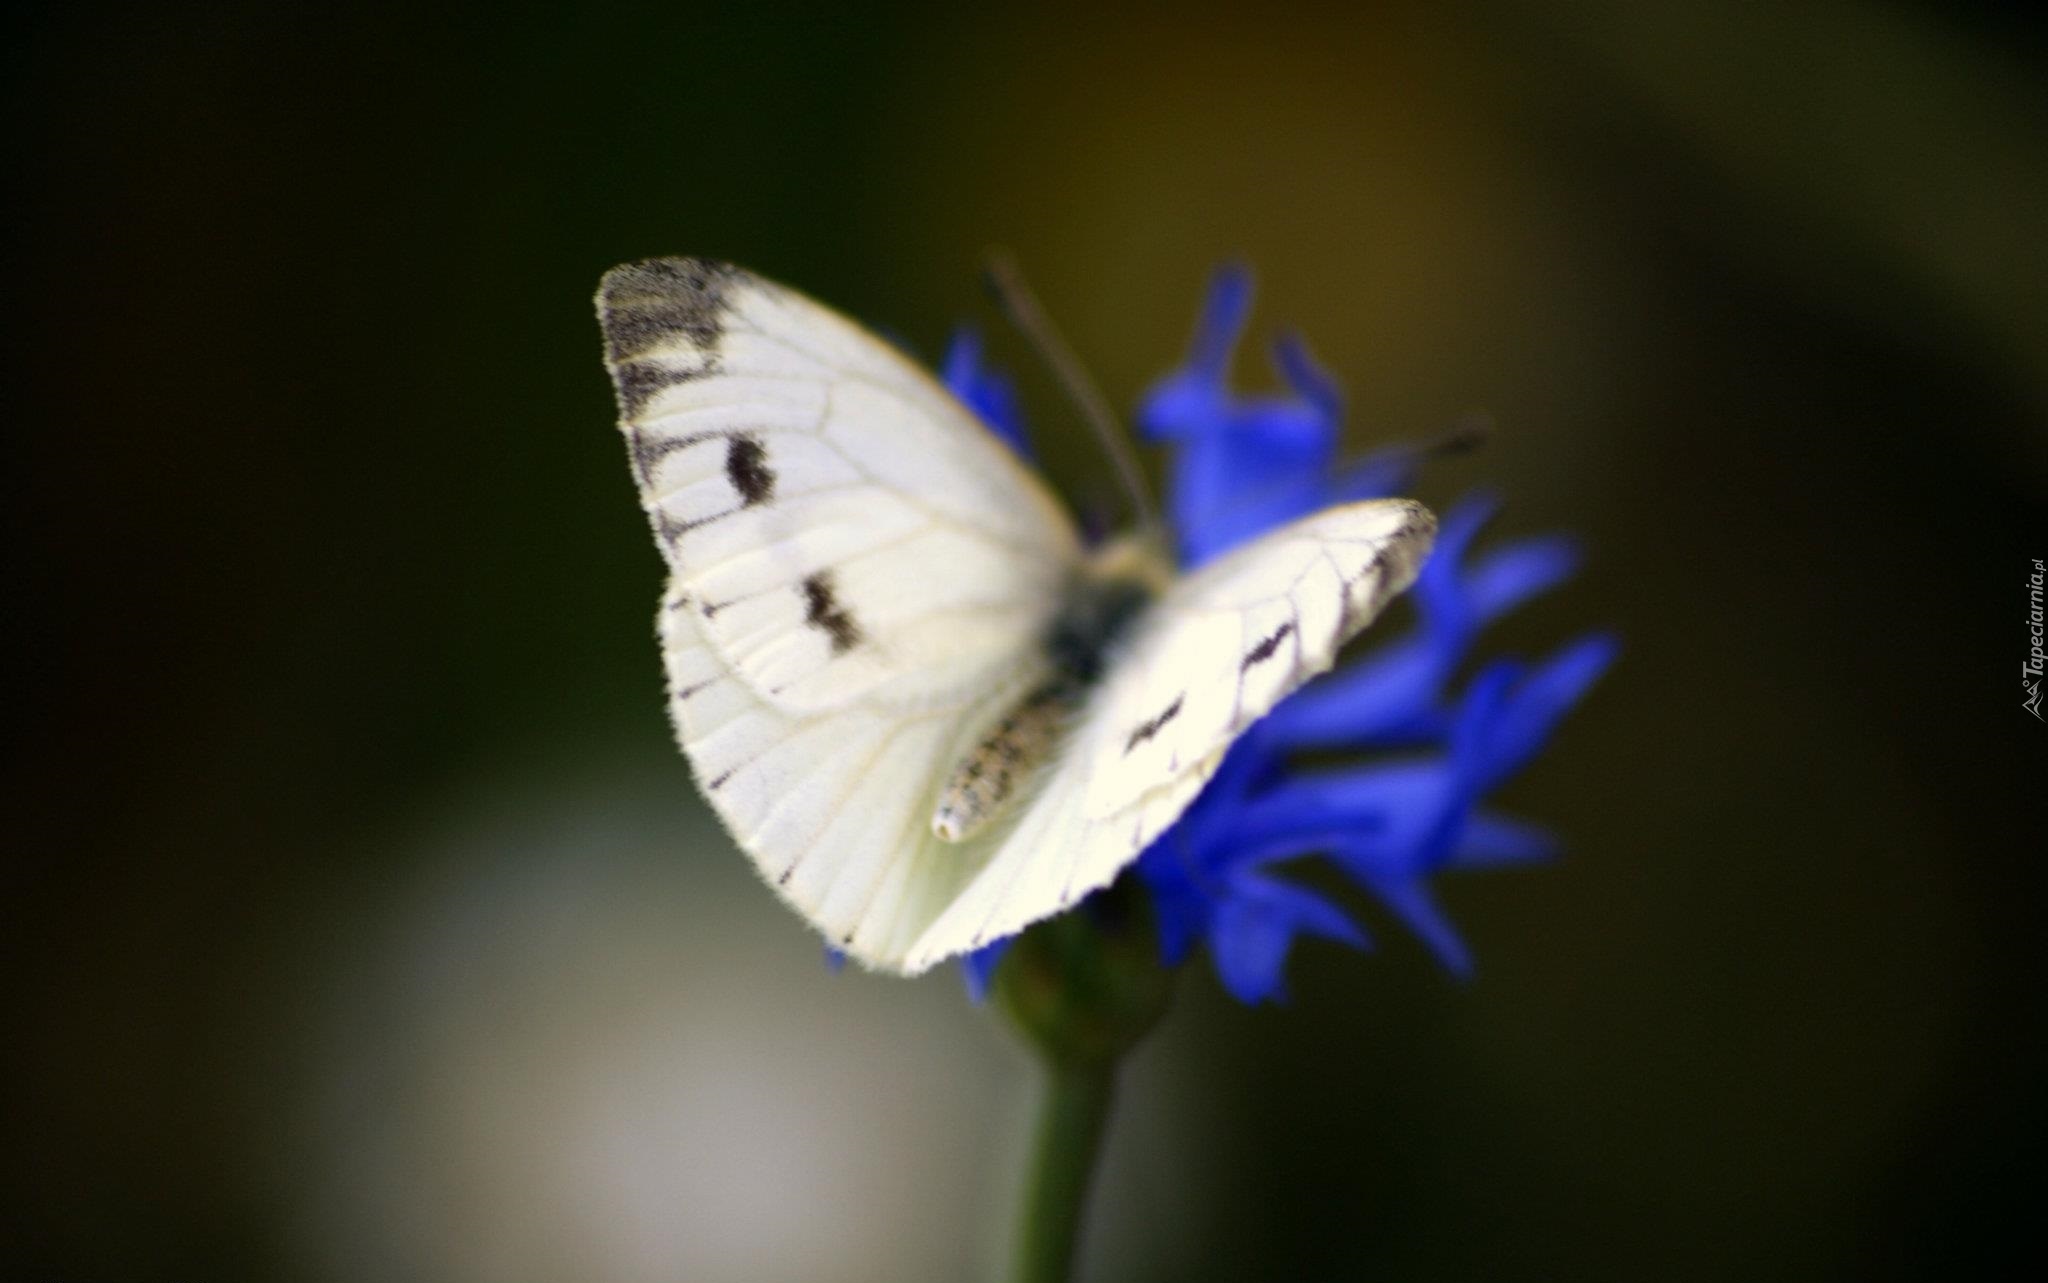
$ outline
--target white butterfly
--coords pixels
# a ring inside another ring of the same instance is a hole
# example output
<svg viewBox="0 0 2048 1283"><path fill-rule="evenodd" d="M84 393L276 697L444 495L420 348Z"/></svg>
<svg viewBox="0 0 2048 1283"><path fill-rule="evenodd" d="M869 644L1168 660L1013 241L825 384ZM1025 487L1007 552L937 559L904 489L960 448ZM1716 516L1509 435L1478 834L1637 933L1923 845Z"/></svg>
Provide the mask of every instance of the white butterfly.
<svg viewBox="0 0 2048 1283"><path fill-rule="evenodd" d="M1409 500L1341 504L1278 529L1179 579L1132 540L1089 551L1049 491L961 403L892 348L821 304L727 264L656 258L607 273L596 300L635 478L671 576L658 618L676 734L710 803L771 885L837 947L870 966L910 975L1054 914L1110 881L1187 808L1239 733L1315 674L1415 576L1436 529L1431 513Z"/></svg>

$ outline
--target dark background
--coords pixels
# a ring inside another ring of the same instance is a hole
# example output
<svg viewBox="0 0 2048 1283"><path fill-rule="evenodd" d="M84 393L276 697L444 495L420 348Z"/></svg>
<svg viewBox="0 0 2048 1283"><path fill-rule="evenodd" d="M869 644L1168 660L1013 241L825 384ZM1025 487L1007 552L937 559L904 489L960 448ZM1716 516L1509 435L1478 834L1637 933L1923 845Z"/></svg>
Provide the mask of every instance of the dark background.
<svg viewBox="0 0 2048 1283"><path fill-rule="evenodd" d="M1594 625L1624 636L1624 659L1504 801L1566 838L1561 863L1445 884L1480 971L1462 986L1368 907L1381 951L1303 950L1285 1008L1236 1008L1202 969L1131 1073L1088 1254L1094 1279L2013 1277L2039 1244L2025 1183L2044 1149L2038 902L2045 727L2019 710L2029 562L2048 553L2048 293L2045 29L2015 5L1399 2L1332 23L1272 10L692 5L620 5L67 7L19 20L3 58L11 183L7 629L15 641L5 905L5 1258L11 1278L137 1280L886 1280L972 1277L998 1246L1030 1083L1025 1064L949 973L913 983L823 972L812 937L764 892L703 810L668 740L649 626L659 575L615 437L588 295L610 263L670 251L738 259L936 354L956 318L986 315L973 276L984 248L1007 243L1120 404L1178 356L1208 267L1240 255L1261 270L1260 330L1298 325L1348 385L1357 448L1491 412L1496 440L1427 479L1433 504L1484 481L1508 497L1500 532L1580 531L1591 554L1581 579L1496 632L1494 648L1539 653ZM1063 486L1100 485L1100 467L1056 401L1038 397L1040 441Z"/></svg>

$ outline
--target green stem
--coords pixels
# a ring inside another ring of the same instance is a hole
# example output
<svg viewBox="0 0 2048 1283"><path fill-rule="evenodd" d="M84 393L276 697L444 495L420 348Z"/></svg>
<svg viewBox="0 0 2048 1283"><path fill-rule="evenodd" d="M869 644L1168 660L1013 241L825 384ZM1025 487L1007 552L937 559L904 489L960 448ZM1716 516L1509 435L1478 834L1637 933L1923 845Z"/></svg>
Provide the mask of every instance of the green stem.
<svg viewBox="0 0 2048 1283"><path fill-rule="evenodd" d="M1091 899L1083 908L1046 920L1024 932L1006 953L993 978L994 1000L1046 1071L1044 1094L1012 1259L1012 1283L1062 1283L1071 1278L1088 1195L1110 1117L1119 1063L1159 1021L1169 1003L1172 975L1160 963L1156 933L1141 891L1126 878Z"/></svg>
<svg viewBox="0 0 2048 1283"><path fill-rule="evenodd" d="M1011 1274L1012 1283L1066 1283L1071 1277L1087 1200L1113 1105L1116 1067L1111 1063L1075 1065L1047 1061L1044 1091Z"/></svg>

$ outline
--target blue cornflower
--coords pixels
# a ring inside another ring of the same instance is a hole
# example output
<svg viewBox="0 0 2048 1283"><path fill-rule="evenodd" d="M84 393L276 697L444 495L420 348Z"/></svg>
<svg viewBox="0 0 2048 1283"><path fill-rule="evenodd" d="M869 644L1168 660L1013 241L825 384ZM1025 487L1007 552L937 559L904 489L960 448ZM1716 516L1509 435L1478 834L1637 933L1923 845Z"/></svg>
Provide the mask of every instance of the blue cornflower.
<svg viewBox="0 0 2048 1283"><path fill-rule="evenodd" d="M1457 686L1482 626L1572 575L1578 556L1568 539L1519 540L1475 557L1471 547L1496 505L1479 495L1445 513L1434 550L1411 591L1420 621L1414 631L1303 687L1239 739L1197 801L1137 861L1136 873L1153 895L1164 962L1175 966L1204 944L1227 991L1247 1003L1281 997L1287 954L1301 935L1367 947L1366 933L1329 897L1276 875L1277 865L1319 854L1387 907L1456 975L1472 970L1469 952L1432 897L1429 878L1441 869L1524 862L1548 857L1556 847L1547 831L1485 807L1485 797L1540 751L1550 732L1606 668L1617 648L1610 635L1589 634L1539 662L1492 659ZM1284 336L1272 351L1286 394L1250 398L1233 392L1228 371L1252 302L1249 273L1235 266L1216 273L1185 364L1154 387L1139 409L1140 427L1173 449L1166 508L1181 562L1192 567L1279 524L1338 502L1391 495L1407 490L1425 454L1413 448L1385 450L1348 469L1336 465L1344 404L1337 386L1297 337ZM1009 383L983 365L974 336L962 333L945 362L946 382L1021 451L1022 425ZM964 959L971 994L982 995L1006 941ZM1296 759L1305 753L1377 753L1350 765L1298 769Z"/></svg>
<svg viewBox="0 0 2048 1283"><path fill-rule="evenodd" d="M984 361L979 333L971 327L963 326L956 331L950 343L941 368L941 377L948 388L977 414L1005 444L1021 456L1029 457L1030 452L1025 427L1014 384L1007 376Z"/></svg>

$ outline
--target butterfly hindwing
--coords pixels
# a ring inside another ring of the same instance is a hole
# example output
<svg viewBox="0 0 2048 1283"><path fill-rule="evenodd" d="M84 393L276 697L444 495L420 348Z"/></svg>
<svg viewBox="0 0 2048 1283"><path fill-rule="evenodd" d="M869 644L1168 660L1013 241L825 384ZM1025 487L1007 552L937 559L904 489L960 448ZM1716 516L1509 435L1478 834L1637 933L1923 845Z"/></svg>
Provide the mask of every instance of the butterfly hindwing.
<svg viewBox="0 0 2048 1283"><path fill-rule="evenodd" d="M659 616L672 720L705 797L772 887L839 948L870 965L901 971L910 946L987 860L988 848L942 843L930 831L937 781L968 746L976 729L1021 695L1038 676L1028 665L982 692L975 703L914 712L859 703L826 712L792 712L764 700L705 640L699 612L687 590L672 581Z"/></svg>

